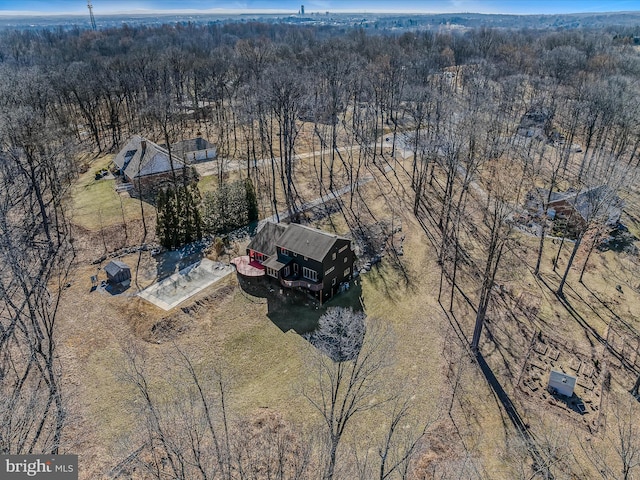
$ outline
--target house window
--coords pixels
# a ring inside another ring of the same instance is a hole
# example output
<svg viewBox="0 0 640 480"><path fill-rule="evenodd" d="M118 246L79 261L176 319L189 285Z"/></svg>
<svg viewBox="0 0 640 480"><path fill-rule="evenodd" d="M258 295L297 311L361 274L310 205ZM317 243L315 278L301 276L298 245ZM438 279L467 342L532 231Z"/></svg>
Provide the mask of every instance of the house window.
<svg viewBox="0 0 640 480"><path fill-rule="evenodd" d="M284 277L288 277L290 273L290 267L288 266L286 266L284 270Z"/></svg>
<svg viewBox="0 0 640 480"><path fill-rule="evenodd" d="M287 249L283 248L281 248L281 254L287 256L289 256L289 251Z"/></svg>
<svg viewBox="0 0 640 480"><path fill-rule="evenodd" d="M317 281L317 272L306 267L303 267L303 276L308 279L313 281Z"/></svg>
<svg viewBox="0 0 640 480"><path fill-rule="evenodd" d="M337 255L337 254L335 251L332 255L332 260L334 260L335 262Z"/></svg>
<svg viewBox="0 0 640 480"><path fill-rule="evenodd" d="M341 253L347 249L348 245L344 245L343 247L339 249L338 253Z"/></svg>
<svg viewBox="0 0 640 480"><path fill-rule="evenodd" d="M342 263L347 263L348 259L348 258L346 255L344 258L344 262Z"/></svg>
<svg viewBox="0 0 640 480"><path fill-rule="evenodd" d="M257 252L255 252L254 255L255 260L262 262L264 259L264 254Z"/></svg>
<svg viewBox="0 0 640 480"><path fill-rule="evenodd" d="M334 271L335 270L335 266L332 266L332 267L325 271L325 275L327 275Z"/></svg>
<svg viewBox="0 0 640 480"><path fill-rule="evenodd" d="M299 272L299 265L296 263L293 264L294 273L296 276Z"/></svg>
<svg viewBox="0 0 640 480"><path fill-rule="evenodd" d="M277 271L275 269L267 267L267 275L271 276L275 278L277 278Z"/></svg>
<svg viewBox="0 0 640 480"><path fill-rule="evenodd" d="M346 277L350 274L350 268L346 268L348 269L345 269L343 276Z"/></svg>
<svg viewBox="0 0 640 480"><path fill-rule="evenodd" d="M307 261L308 259L306 256L302 258L304 258L304 261Z"/></svg>
<svg viewBox="0 0 640 480"><path fill-rule="evenodd" d="M295 252L293 252L293 257L297 257L297 253Z"/></svg>
<svg viewBox="0 0 640 480"><path fill-rule="evenodd" d="M336 284L337 279L334 277L332 280L332 286L335 286Z"/></svg>

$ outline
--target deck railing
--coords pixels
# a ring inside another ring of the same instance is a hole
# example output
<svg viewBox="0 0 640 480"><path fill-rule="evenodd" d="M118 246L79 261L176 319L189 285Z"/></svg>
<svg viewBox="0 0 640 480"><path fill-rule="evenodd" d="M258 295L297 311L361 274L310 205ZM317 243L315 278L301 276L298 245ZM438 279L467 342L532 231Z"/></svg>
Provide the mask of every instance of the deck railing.
<svg viewBox="0 0 640 480"><path fill-rule="evenodd" d="M290 288L300 287L305 288L314 292L321 291L323 287L323 283L314 283L303 279L287 280L283 278L280 281L283 286Z"/></svg>

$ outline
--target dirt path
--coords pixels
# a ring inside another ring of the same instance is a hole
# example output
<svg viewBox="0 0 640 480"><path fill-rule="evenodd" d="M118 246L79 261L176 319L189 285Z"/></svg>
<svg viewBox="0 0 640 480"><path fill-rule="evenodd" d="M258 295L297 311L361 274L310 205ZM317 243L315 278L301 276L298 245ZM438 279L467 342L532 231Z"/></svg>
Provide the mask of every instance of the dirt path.
<svg viewBox="0 0 640 480"><path fill-rule="evenodd" d="M223 166L223 173L242 170L246 168L247 162L246 160L235 159L231 160L218 158L213 160L194 164L194 166L199 175L206 176L217 175L219 172L219 165L221 161L225 162ZM317 155L319 156L323 153L319 151L314 151L312 152L304 153L294 156L294 161L303 159L312 158ZM272 158L265 158L263 159L258 159L253 161L251 167L255 169L270 164ZM353 147L339 147L336 152L343 152L360 148L355 146ZM274 157L273 161L277 163L282 159L279 157Z"/></svg>
<svg viewBox="0 0 640 480"><path fill-rule="evenodd" d="M333 190L326 194L313 200L303 203L300 207L296 208L298 212L303 212L316 206L321 205L332 200L336 200L343 195L349 192L353 189L353 185L348 185L337 190ZM281 212L264 219L259 222L259 228L263 225L268 222L276 223L286 219L290 216L288 212ZM359 187L368 183L374 180L373 175L367 175L358 181L355 185ZM392 168L389 164L384 170L385 174L393 169Z"/></svg>

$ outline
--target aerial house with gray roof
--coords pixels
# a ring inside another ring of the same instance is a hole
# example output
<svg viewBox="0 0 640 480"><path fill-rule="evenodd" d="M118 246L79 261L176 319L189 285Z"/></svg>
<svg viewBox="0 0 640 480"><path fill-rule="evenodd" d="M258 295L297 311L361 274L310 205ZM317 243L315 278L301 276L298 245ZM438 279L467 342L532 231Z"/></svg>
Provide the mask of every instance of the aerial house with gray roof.
<svg viewBox="0 0 640 480"><path fill-rule="evenodd" d="M216 158L217 154L217 150L215 146L200 136L198 137L177 142L171 145L172 154L182 159L188 164L212 160Z"/></svg>
<svg viewBox="0 0 640 480"><path fill-rule="evenodd" d="M104 270L107 275L107 280L109 284L116 286L128 286L131 280L131 272L129 266L123 262L119 260L113 260L105 266Z"/></svg>
<svg viewBox="0 0 640 480"><path fill-rule="evenodd" d="M575 389L577 378L574 376L566 374L563 372L552 370L549 375L548 388L547 386L549 392L555 395L561 395L567 397L572 397Z"/></svg>
<svg viewBox="0 0 640 480"><path fill-rule="evenodd" d="M134 187L160 183L165 180L170 180L175 176L179 178L186 173L187 165L178 157L172 153L171 157L166 149L138 135L134 135L115 157L114 162L126 181L132 183Z"/></svg>
<svg viewBox="0 0 640 480"><path fill-rule="evenodd" d="M247 252L251 265L264 271L265 275L285 287L306 290L312 293L322 301L333 296L337 292L341 284L352 279L355 258L350 239L298 224L275 224L268 221L247 246Z"/></svg>
<svg viewBox="0 0 640 480"><path fill-rule="evenodd" d="M590 222L596 221L614 229L620 221L624 206L624 202L616 195L615 191L606 185L596 186L580 190L570 189L564 192L553 192L549 195L549 190L539 188L533 190L527 194L526 205L529 210L535 213L542 214L542 209L547 199L549 199L546 213L552 217L564 218L582 231Z"/></svg>

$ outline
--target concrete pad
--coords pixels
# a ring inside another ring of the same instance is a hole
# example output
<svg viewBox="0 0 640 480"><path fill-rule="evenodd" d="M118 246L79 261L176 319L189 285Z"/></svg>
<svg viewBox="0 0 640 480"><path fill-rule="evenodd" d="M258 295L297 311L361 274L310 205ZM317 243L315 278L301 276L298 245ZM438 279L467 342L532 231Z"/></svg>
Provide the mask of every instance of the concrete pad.
<svg viewBox="0 0 640 480"><path fill-rule="evenodd" d="M138 293L138 295L153 304L165 310L169 310L216 282L233 272L234 268L219 262L214 262L205 258L185 268L165 279L149 287Z"/></svg>

